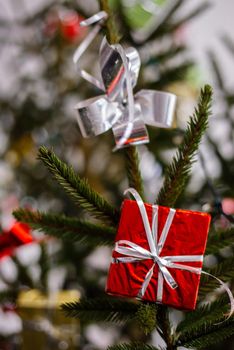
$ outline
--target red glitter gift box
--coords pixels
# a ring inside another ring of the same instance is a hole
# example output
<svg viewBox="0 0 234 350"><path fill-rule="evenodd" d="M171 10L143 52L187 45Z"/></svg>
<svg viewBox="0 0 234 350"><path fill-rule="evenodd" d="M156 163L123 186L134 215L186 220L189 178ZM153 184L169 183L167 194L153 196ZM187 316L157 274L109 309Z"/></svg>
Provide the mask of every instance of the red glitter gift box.
<svg viewBox="0 0 234 350"><path fill-rule="evenodd" d="M146 204L141 201L139 206L139 201L124 200L122 207L120 223L116 237L116 245L112 255L112 262L110 266L106 289L106 292L113 295L127 297L136 297L153 302L159 302L179 309L192 310L195 308L199 286L203 257L205 250L210 222L210 215L205 213L179 209L175 210L167 207ZM150 240L146 233L147 224L151 235ZM143 222L143 215L148 223ZM145 210L145 214L140 212ZM157 231L156 235L153 231ZM153 244L156 248L152 247Z"/></svg>

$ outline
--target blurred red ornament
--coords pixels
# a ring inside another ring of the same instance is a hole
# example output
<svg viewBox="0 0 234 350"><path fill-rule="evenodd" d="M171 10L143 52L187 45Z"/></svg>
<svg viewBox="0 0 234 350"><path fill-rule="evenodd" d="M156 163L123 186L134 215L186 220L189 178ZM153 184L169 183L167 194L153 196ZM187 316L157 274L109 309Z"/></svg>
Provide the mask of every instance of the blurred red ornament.
<svg viewBox="0 0 234 350"><path fill-rule="evenodd" d="M234 213L234 198L223 198L222 203L222 208L224 213L228 215L233 215Z"/></svg>
<svg viewBox="0 0 234 350"><path fill-rule="evenodd" d="M86 31L85 27L80 26L80 22L84 20L85 19L76 12L72 10L68 10L70 11L64 11L60 16L60 29L62 36L66 39L71 42L78 41L76 40L82 38Z"/></svg>
<svg viewBox="0 0 234 350"><path fill-rule="evenodd" d="M0 235L0 259L6 256L11 256L16 248L23 245L34 242L33 236L32 238L31 233L30 227L26 224L18 222L15 222L9 231L3 231Z"/></svg>

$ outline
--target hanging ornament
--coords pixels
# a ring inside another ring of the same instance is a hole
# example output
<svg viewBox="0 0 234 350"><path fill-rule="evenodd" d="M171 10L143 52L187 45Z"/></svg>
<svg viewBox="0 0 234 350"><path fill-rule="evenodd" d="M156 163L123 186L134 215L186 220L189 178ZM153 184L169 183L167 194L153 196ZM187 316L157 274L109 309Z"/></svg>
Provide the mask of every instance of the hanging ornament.
<svg viewBox="0 0 234 350"><path fill-rule="evenodd" d="M81 26L80 24L84 19L83 17L79 15L76 11L70 10L65 10L67 11L62 11L60 15L60 27L61 35L67 40L71 42L74 42L83 37L86 31L86 28Z"/></svg>
<svg viewBox="0 0 234 350"><path fill-rule="evenodd" d="M162 303L180 309L191 310L195 309L201 273L210 275L217 280L228 293L231 303L231 308L229 316L234 312L234 298L229 288L219 279L203 271L202 266L210 222L210 215L206 213L196 212L188 210L174 209L156 205L145 204L136 190L131 188L124 192L130 192L136 200L125 200L122 206L121 216L112 257L106 288L107 293L118 296L133 297L148 301Z"/></svg>
<svg viewBox="0 0 234 350"><path fill-rule="evenodd" d="M104 36L101 45L99 55L100 68L102 80L100 81L78 66L78 70L81 76L88 81L104 92L105 94L80 102L76 106L78 113L78 121L83 137L97 136L112 128L116 144L116 149L130 145L136 145L149 142L148 131L147 133L146 125L168 128L172 126L173 116L176 98L174 94L153 90L141 90L134 95L132 90L136 85L140 68L140 58L136 49L132 47L125 49L119 44L110 45ZM78 48L73 56L74 63L78 64L80 58L97 34L100 29L100 23L94 27L94 28ZM81 23L83 25L88 25L92 23L103 21L106 14L102 12Z"/></svg>
<svg viewBox="0 0 234 350"><path fill-rule="evenodd" d="M57 34L61 35L65 40L71 43L76 42L82 39L86 32L86 27L81 27L80 22L85 19L75 11L70 9L63 8L55 9L50 11L46 19L45 24L43 29L44 35L50 38L54 37Z"/></svg>
<svg viewBox="0 0 234 350"><path fill-rule="evenodd" d="M0 234L0 259L6 256L11 256L14 252L14 250L20 246L30 243L34 242L33 236L32 238L30 227L26 224L18 222L17 222L13 224L13 226L7 231L5 231Z"/></svg>

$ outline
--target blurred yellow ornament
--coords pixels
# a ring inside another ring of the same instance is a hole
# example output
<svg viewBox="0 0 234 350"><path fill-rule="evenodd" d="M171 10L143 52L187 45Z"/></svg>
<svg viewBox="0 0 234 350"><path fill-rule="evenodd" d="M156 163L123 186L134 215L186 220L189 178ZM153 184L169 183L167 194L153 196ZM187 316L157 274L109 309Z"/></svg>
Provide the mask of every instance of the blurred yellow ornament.
<svg viewBox="0 0 234 350"><path fill-rule="evenodd" d="M25 350L37 350L65 349L74 350L79 348L79 321L65 317L60 309L60 305L63 303L71 302L79 300L80 296L79 291L75 290L60 291L48 294L43 294L41 291L34 289L27 291L23 291L18 295L17 304L19 314L23 320L22 347Z"/></svg>

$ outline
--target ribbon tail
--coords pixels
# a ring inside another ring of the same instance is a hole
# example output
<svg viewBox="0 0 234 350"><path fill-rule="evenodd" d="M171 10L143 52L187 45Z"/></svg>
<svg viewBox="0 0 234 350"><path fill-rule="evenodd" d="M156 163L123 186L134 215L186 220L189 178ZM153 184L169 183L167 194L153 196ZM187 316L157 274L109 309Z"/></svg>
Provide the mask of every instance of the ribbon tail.
<svg viewBox="0 0 234 350"><path fill-rule="evenodd" d="M154 263L151 268L147 273L145 277L144 281L141 287L141 288L138 293L138 297L141 298L143 297L148 286L153 275L155 264L156 263Z"/></svg>
<svg viewBox="0 0 234 350"><path fill-rule="evenodd" d="M224 322L230 318L233 315L234 311L234 298L232 293L229 287L227 287L225 283L221 280L215 276L207 272L203 271L202 270L202 274L204 274L217 280L219 283L225 290L228 295L230 302L230 310L227 316L227 318L225 318L225 320L217 324L220 324Z"/></svg>
<svg viewBox="0 0 234 350"><path fill-rule="evenodd" d="M107 14L104 10L87 19L81 22L81 26L88 26L94 23L99 22L90 32L78 47L75 51L74 55L73 56L73 63L78 64L78 62L81 57L87 49L96 36L100 30L101 28L101 24L104 19L107 18ZM78 65L78 70L78 71L81 77L85 78L84 79L103 91L105 91L105 88L103 83L94 77L84 70L80 69Z"/></svg>
<svg viewBox="0 0 234 350"><path fill-rule="evenodd" d="M163 294L163 284L164 282L163 275L159 269L158 277L158 281L157 294L157 300L158 302L162 302Z"/></svg>

